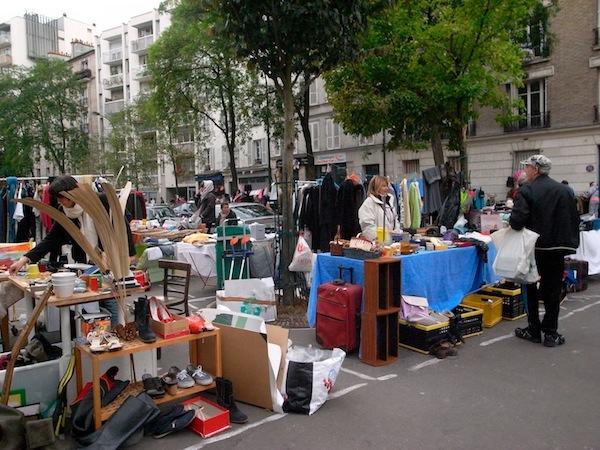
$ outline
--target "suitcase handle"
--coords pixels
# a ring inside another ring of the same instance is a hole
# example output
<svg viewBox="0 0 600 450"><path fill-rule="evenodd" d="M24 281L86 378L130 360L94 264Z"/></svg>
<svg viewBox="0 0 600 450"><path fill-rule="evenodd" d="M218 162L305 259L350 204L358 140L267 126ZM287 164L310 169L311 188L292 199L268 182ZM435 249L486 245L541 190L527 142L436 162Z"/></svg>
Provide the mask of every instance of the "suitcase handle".
<svg viewBox="0 0 600 450"><path fill-rule="evenodd" d="M348 271L350 275L350 284L353 284L353 272L354 268L352 267L350 267L338 266L339 274L339 280L342 282L338 284L343 284L343 278L342 274L344 270Z"/></svg>

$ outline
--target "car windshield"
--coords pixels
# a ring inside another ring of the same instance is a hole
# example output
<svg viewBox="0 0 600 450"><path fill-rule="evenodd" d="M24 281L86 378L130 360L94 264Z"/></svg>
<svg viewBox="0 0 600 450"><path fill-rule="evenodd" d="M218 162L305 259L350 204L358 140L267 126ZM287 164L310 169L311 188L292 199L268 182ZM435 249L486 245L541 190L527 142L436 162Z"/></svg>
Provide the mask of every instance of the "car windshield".
<svg viewBox="0 0 600 450"><path fill-rule="evenodd" d="M175 213L168 207L149 207L148 210L148 217L151 219L174 218L177 217Z"/></svg>

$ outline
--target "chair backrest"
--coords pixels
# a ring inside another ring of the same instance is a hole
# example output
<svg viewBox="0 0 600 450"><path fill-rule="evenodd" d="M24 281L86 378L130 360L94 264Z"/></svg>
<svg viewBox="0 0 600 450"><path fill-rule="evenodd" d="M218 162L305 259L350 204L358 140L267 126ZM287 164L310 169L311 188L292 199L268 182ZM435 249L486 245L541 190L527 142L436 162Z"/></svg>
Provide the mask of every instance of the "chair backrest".
<svg viewBox="0 0 600 450"><path fill-rule="evenodd" d="M191 272L191 264L186 262L164 259L160 259L158 262L160 268L164 268L163 292L165 304L168 308L183 311L187 317L189 314L188 300L189 294L189 287ZM173 307L183 305L182 307L175 308Z"/></svg>

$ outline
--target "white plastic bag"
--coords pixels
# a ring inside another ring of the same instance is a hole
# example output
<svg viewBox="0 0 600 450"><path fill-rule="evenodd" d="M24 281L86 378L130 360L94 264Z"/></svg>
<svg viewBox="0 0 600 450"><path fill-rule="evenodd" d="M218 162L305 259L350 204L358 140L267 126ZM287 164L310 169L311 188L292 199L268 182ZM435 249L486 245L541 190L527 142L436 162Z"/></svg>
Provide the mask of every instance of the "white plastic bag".
<svg viewBox="0 0 600 450"><path fill-rule="evenodd" d="M303 236L304 235L300 235L296 246L292 260L288 267L290 271L299 272L309 272L312 270L313 262L313 255L312 251L310 247Z"/></svg>
<svg viewBox="0 0 600 450"><path fill-rule="evenodd" d="M337 347L332 350L319 349L311 347L294 346L286 355L286 365L283 378L282 391L284 399L283 408L284 412L293 412L313 415L326 401L330 392L334 385L346 355L344 351Z"/></svg>
<svg viewBox="0 0 600 450"><path fill-rule="evenodd" d="M535 260L535 244L539 234L525 228L518 231L511 228L505 228L495 232L491 236L493 241L497 249L497 254L493 266L496 275L518 283L530 284L536 282L539 277Z"/></svg>

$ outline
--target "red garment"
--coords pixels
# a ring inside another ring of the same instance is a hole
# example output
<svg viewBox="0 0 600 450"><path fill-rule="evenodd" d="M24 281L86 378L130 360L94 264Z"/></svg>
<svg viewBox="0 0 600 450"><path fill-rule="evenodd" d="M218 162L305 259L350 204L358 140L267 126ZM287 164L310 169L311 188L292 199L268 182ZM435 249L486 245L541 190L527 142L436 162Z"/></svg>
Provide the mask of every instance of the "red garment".
<svg viewBox="0 0 600 450"><path fill-rule="evenodd" d="M47 231L49 231L52 227L53 221L51 217L43 212L39 212L41 213L42 222ZM50 183L46 183L46 184L43 189L42 202L48 205L50 205L50 196L49 189Z"/></svg>

